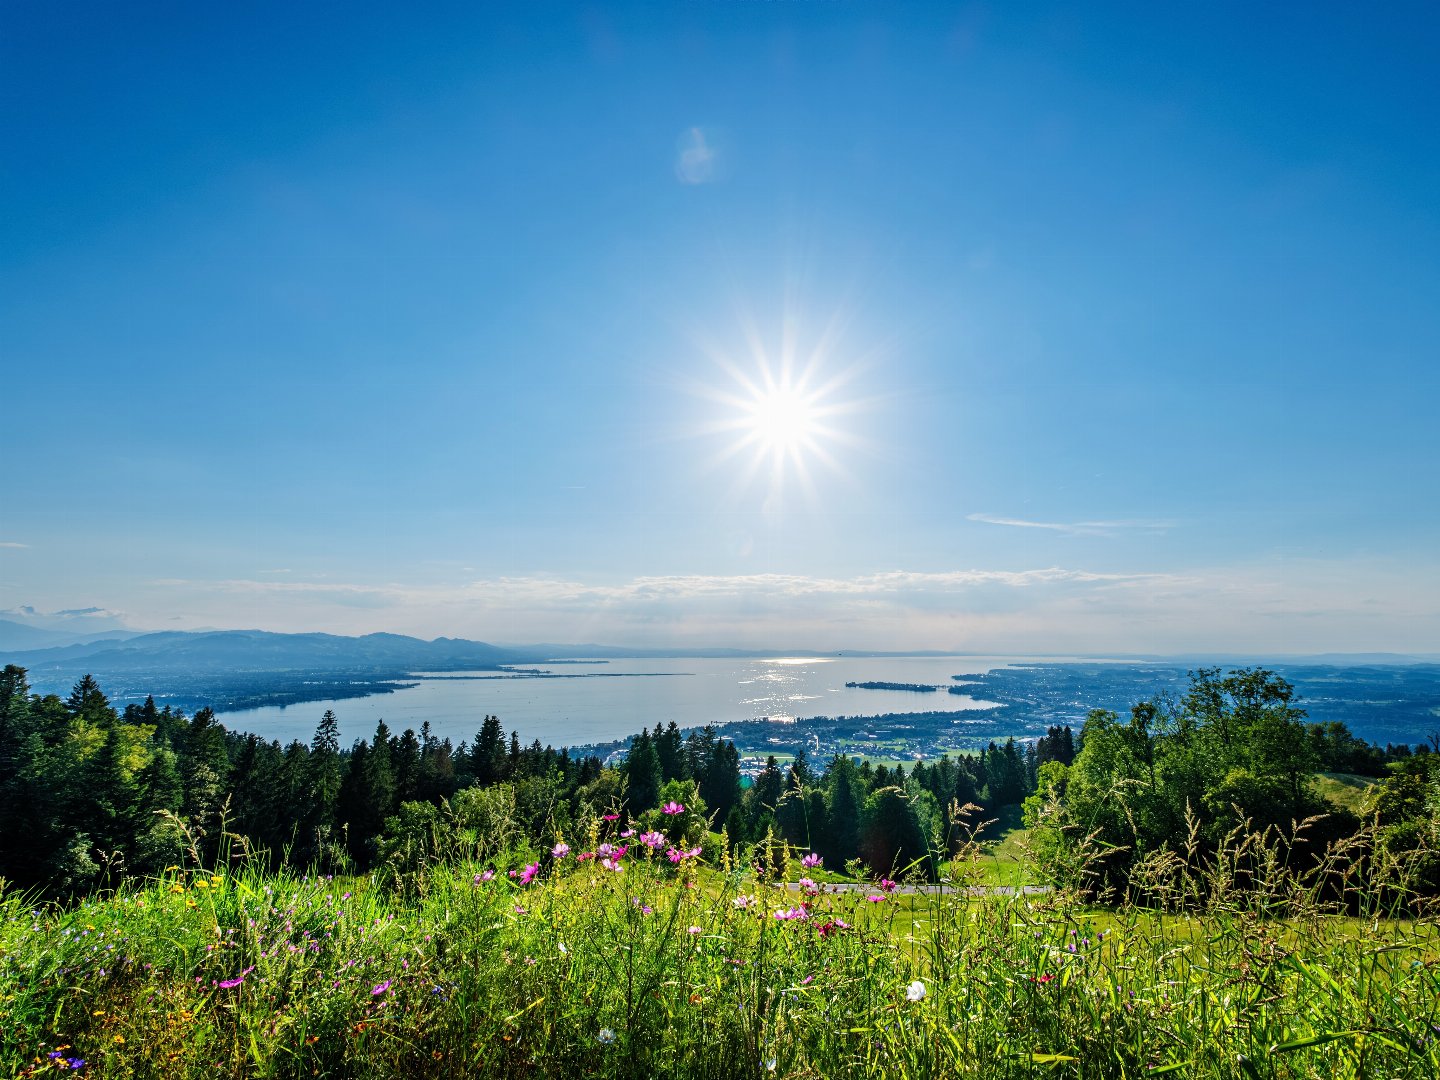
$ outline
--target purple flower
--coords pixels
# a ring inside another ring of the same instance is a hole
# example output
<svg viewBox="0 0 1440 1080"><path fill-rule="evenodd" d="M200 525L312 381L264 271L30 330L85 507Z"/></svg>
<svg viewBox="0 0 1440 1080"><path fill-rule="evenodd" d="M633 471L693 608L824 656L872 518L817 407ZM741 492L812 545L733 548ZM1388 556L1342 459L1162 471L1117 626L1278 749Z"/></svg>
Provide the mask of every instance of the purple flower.
<svg viewBox="0 0 1440 1080"><path fill-rule="evenodd" d="M387 980L379 984L374 987L371 992L372 997L381 995L387 992L391 987L393 980Z"/></svg>
<svg viewBox="0 0 1440 1080"><path fill-rule="evenodd" d="M551 850L552 857L559 859L563 859L570 851L570 846L562 841L556 844Z"/></svg>
<svg viewBox="0 0 1440 1080"><path fill-rule="evenodd" d="M520 872L519 879L522 886L526 886L530 884L538 873L540 868L539 863L537 862L528 865Z"/></svg>
<svg viewBox="0 0 1440 1080"><path fill-rule="evenodd" d="M220 989L232 989L237 987L244 983L246 976L254 969L253 965L245 969L235 978L221 981L217 984Z"/></svg>
<svg viewBox="0 0 1440 1080"><path fill-rule="evenodd" d="M673 816L685 813L685 805L670 801L665 804L661 809L662 814Z"/></svg>
<svg viewBox="0 0 1440 1080"><path fill-rule="evenodd" d="M667 838L661 833L653 830L641 834L639 838L640 842L653 850L657 850L667 843Z"/></svg>
<svg viewBox="0 0 1440 1080"><path fill-rule="evenodd" d="M807 869L812 869L821 867L823 863L823 858L819 855L812 852L804 856L801 860L801 865Z"/></svg>

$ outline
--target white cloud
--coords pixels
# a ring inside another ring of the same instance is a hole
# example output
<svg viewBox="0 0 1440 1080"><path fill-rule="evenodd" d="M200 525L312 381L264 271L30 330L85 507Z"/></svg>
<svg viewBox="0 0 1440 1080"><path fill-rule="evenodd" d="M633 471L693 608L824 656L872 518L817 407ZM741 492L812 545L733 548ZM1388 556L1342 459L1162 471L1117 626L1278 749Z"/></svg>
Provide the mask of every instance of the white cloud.
<svg viewBox="0 0 1440 1080"><path fill-rule="evenodd" d="M23 543L10 541L0 541L0 548L9 549L26 549L30 546Z"/></svg>
<svg viewBox="0 0 1440 1080"><path fill-rule="evenodd" d="M1175 522L1162 520L1142 520L1138 519L1085 521L1069 523L1043 522L978 513L967 514L967 520L986 524L1053 531L1071 535L1106 535L1123 530L1143 530L1160 531L1175 528Z"/></svg>
<svg viewBox="0 0 1440 1080"><path fill-rule="evenodd" d="M680 137L675 165L676 174L682 183L694 185L707 183L715 178L718 153L704 130L699 127L691 127Z"/></svg>
<svg viewBox="0 0 1440 1080"><path fill-rule="evenodd" d="M278 630L359 633L384 630L421 636L456 636L508 643L555 641L644 646L716 646L833 649L951 649L989 653L1167 653L1214 650L1230 652L1440 651L1440 573L1418 576L1401 568L1334 561L1280 560L1175 573L1100 571L1059 566L1016 569L883 570L851 576L817 576L786 573L653 575L603 581L537 574L464 579L430 584L238 579L153 581L143 617L156 626L178 612L187 626L246 625Z"/></svg>

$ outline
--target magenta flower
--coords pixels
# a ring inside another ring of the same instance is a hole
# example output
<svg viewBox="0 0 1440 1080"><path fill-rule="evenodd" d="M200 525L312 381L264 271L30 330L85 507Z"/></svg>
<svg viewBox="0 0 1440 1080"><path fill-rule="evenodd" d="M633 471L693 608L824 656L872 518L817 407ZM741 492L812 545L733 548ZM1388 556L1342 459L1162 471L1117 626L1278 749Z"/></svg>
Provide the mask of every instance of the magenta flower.
<svg viewBox="0 0 1440 1080"><path fill-rule="evenodd" d="M520 872L519 879L522 886L528 886L539 872L539 863L537 862L528 865Z"/></svg>
<svg viewBox="0 0 1440 1080"><path fill-rule="evenodd" d="M816 891L817 887L815 882L808 878L801 878L798 882L799 887L804 890L810 892Z"/></svg>
<svg viewBox="0 0 1440 1080"><path fill-rule="evenodd" d="M609 822L611 822L619 820L620 815L616 813L607 813L602 815L602 820Z"/></svg>
<svg viewBox="0 0 1440 1080"><path fill-rule="evenodd" d="M807 869L812 869L821 867L823 863L823 858L819 855L812 852L804 856L801 860L801 865Z"/></svg>
<svg viewBox="0 0 1440 1080"><path fill-rule="evenodd" d="M639 836L639 841L648 847L653 850L657 850L667 843L667 838L661 833L653 830L644 833Z"/></svg>
<svg viewBox="0 0 1440 1080"><path fill-rule="evenodd" d="M870 895L866 897L867 901L874 903L884 902L885 898L883 895Z"/></svg>
<svg viewBox="0 0 1440 1080"><path fill-rule="evenodd" d="M673 816L685 813L685 805L670 801L661 808L661 812L667 815Z"/></svg>
<svg viewBox="0 0 1440 1080"><path fill-rule="evenodd" d="M392 984L393 980L387 980L379 984L374 987L371 992L371 997L383 995L389 990Z"/></svg>
<svg viewBox="0 0 1440 1080"><path fill-rule="evenodd" d="M878 884L880 889L887 893L894 891L898 884L889 878L882 878Z"/></svg>
<svg viewBox="0 0 1440 1080"><path fill-rule="evenodd" d="M233 989L243 984L247 975L255 969L253 965L242 971L238 977L231 979L222 981L217 984L220 989Z"/></svg>

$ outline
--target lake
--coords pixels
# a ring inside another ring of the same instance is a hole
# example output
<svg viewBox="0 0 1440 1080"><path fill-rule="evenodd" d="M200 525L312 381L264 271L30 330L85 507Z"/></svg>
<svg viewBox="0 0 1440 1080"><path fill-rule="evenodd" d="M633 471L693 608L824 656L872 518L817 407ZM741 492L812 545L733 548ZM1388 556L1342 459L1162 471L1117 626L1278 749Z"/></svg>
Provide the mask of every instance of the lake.
<svg viewBox="0 0 1440 1080"><path fill-rule="evenodd" d="M472 741L486 713L496 715L527 744L534 739L556 746L592 744L626 738L641 728L674 721L683 728L764 717L861 716L924 711L962 711L993 708L993 703L944 692L954 676L980 673L1013 664L1034 664L1035 658L1007 657L842 657L818 659L631 659L533 666L550 677L531 677L500 672L417 673L418 685L391 694L229 712L221 717L227 727L286 742L296 739L308 742L323 711L333 709L339 719L343 745L371 735L382 717L394 733L429 722L435 736ZM941 686L938 693L848 688L846 682L893 682Z"/></svg>

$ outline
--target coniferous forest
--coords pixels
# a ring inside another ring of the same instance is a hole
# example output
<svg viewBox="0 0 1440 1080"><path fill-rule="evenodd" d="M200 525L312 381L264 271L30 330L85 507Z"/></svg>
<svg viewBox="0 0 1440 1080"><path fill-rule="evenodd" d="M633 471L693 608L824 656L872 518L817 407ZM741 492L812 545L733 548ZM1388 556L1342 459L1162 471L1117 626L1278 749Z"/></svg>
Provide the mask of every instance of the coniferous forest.
<svg viewBox="0 0 1440 1080"><path fill-rule="evenodd" d="M802 747L743 781L737 747L710 728L683 733L674 723L637 732L618 765L531 742L485 715L472 739L455 746L428 730L392 732L382 720L371 737L342 747L335 713L325 712L309 743L282 744L224 728L207 708L189 716L148 701L117 711L89 675L65 698L30 694L24 669L9 666L0 678L0 874L9 887L56 899L79 896L188 862L209 866L225 855L322 873L363 873L414 864L483 827L545 847L597 815L620 812L636 819L666 803L684 804L692 834L762 864L776 842L816 853L832 868L934 881L979 823L1022 805L1040 872L1103 897L1124 892L1136 871L1186 845L1193 859L1215 852L1235 831L1297 832L1293 857L1314 861L1369 822L1382 852L1412 856L1408 879L1420 895L1440 892L1440 861L1428 854L1440 825L1440 757L1430 745L1378 747L1355 738L1342 723L1308 724L1287 682L1264 670L1199 671L1185 697L1137 702L1128 718L1096 709L1079 733L1057 726L1036 741L993 743L979 753L891 767L843 756L811 763ZM1373 780L1365 806L1348 809L1325 799L1313 781L1322 772Z"/></svg>

